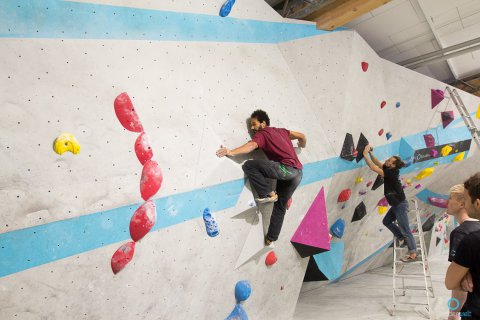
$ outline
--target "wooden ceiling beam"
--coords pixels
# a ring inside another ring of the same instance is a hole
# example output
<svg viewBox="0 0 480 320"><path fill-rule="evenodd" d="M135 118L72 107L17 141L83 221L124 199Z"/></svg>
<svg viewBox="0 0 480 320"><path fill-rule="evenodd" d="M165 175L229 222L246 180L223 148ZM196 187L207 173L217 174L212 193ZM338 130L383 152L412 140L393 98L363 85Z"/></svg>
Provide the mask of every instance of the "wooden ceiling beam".
<svg viewBox="0 0 480 320"><path fill-rule="evenodd" d="M358 17L383 5L391 1L392 0L336 0L331 3L308 15L303 19L317 22L317 29L326 30L330 31L342 26Z"/></svg>

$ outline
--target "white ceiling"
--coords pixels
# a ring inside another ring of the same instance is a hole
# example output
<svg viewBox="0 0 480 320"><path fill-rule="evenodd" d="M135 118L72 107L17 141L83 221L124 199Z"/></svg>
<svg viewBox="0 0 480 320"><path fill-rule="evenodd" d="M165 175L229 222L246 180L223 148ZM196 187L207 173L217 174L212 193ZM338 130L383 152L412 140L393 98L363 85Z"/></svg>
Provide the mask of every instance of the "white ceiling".
<svg viewBox="0 0 480 320"><path fill-rule="evenodd" d="M368 13L345 25L356 30L372 47L381 57L396 63L428 53L480 37L480 0L394 0ZM442 81L450 81L454 79L460 79L480 73L480 50L422 67L414 70Z"/></svg>

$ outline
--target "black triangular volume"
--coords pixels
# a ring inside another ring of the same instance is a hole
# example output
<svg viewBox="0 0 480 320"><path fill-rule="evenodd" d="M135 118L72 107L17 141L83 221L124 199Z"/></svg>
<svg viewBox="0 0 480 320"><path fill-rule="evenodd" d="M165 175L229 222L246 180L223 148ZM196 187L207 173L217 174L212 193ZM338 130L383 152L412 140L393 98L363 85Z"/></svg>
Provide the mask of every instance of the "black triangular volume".
<svg viewBox="0 0 480 320"><path fill-rule="evenodd" d="M320 271L313 257L309 257L309 261L303 281L303 282L320 281L328 280L326 276Z"/></svg>
<svg viewBox="0 0 480 320"><path fill-rule="evenodd" d="M439 246L437 245L441 242L441 238L437 237L436 240L436 246Z"/></svg>
<svg viewBox="0 0 480 320"><path fill-rule="evenodd" d="M423 232L427 232L433 229L433 228L435 221L435 215L432 215L423 223L422 228Z"/></svg>
<svg viewBox="0 0 480 320"><path fill-rule="evenodd" d="M344 141L340 157L343 159L350 161L353 161L355 158L354 154L355 148L354 144L353 137L350 133L347 133Z"/></svg>
<svg viewBox="0 0 480 320"><path fill-rule="evenodd" d="M365 148L369 143L366 137L361 133L358 141L356 150L357 150L356 162L358 163L359 162L363 159L363 153Z"/></svg>
<svg viewBox="0 0 480 320"><path fill-rule="evenodd" d="M291 241L292 244L295 248L301 257L303 258L317 254L323 252L328 251L328 250L321 248L319 248L302 244Z"/></svg>
<svg viewBox="0 0 480 320"><path fill-rule="evenodd" d="M383 185L384 181L383 177L380 175L378 175L372 187L372 190L376 190L377 189L382 185Z"/></svg>
<svg viewBox="0 0 480 320"><path fill-rule="evenodd" d="M366 214L366 207L364 203L362 201L355 209L354 214L352 218L351 222L354 222L362 219Z"/></svg>

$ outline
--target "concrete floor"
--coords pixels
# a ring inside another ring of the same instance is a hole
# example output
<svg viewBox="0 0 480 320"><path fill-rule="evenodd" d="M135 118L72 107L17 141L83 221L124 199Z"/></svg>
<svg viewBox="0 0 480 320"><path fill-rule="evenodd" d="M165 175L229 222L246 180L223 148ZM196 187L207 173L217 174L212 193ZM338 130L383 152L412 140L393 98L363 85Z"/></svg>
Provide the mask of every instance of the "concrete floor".
<svg viewBox="0 0 480 320"><path fill-rule="evenodd" d="M402 311L398 311L394 317L389 314L392 306L392 266L387 266L369 272L343 281L310 291L301 293L299 298L293 320L328 319L346 320L351 319L427 319L422 313L421 307L410 306L402 307ZM447 319L448 315L447 303L451 293L445 288L444 277L449 264L445 255L430 258L429 263L430 265L435 298L431 299L432 313L431 319ZM410 301L416 300L413 296Z"/></svg>

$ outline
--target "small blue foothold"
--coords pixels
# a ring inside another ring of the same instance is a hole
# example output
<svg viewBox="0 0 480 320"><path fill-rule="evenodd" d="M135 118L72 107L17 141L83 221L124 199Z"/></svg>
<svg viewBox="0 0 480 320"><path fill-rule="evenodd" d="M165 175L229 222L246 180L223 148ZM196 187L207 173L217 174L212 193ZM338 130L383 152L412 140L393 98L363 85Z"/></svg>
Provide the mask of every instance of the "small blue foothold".
<svg viewBox="0 0 480 320"><path fill-rule="evenodd" d="M238 281L235 287L235 297L238 303L239 302L244 301L248 299L251 293L251 289L252 290L249 282L245 280L241 280L243 281Z"/></svg>
<svg viewBox="0 0 480 320"><path fill-rule="evenodd" d="M331 226L330 230L333 235L338 238L342 238L344 233L345 227L345 222L344 220L340 218Z"/></svg>
<svg viewBox="0 0 480 320"><path fill-rule="evenodd" d="M393 135L389 132L387 132L386 135L387 140L389 140L392 136Z"/></svg>
<svg viewBox="0 0 480 320"><path fill-rule="evenodd" d="M211 213L209 208L205 208L203 214L203 218L205 223L206 229L207 234L211 237L216 237L219 233L219 229L217 224L214 218Z"/></svg>
<svg viewBox="0 0 480 320"><path fill-rule="evenodd" d="M232 8L235 3L235 0L227 0L223 5L220 11L220 15L221 17L225 17L228 16Z"/></svg>
<svg viewBox="0 0 480 320"><path fill-rule="evenodd" d="M400 106L400 102L396 102L396 108L399 108Z"/></svg>
<svg viewBox="0 0 480 320"><path fill-rule="evenodd" d="M238 303L230 314L225 320L248 320L248 316L246 312L243 307L239 304Z"/></svg>

